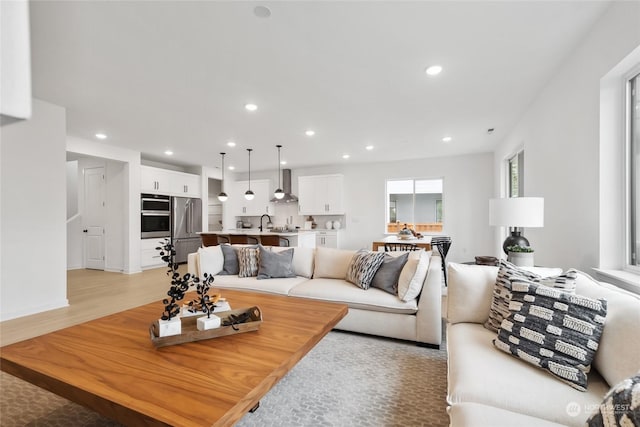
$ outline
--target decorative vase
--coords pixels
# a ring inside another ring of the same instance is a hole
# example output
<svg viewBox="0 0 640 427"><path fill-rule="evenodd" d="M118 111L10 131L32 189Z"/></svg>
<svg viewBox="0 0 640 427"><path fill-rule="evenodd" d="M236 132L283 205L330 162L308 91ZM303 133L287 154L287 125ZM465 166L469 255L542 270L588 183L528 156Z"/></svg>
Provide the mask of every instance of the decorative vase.
<svg viewBox="0 0 640 427"><path fill-rule="evenodd" d="M221 318L215 315L210 315L210 317L205 316L197 319L197 330L201 331L218 328L221 326Z"/></svg>
<svg viewBox="0 0 640 427"><path fill-rule="evenodd" d="M157 324L158 337L164 337L176 335L181 335L181 317L177 316L167 320L158 319Z"/></svg>
<svg viewBox="0 0 640 427"><path fill-rule="evenodd" d="M333 220L332 227L332 228L337 230L340 229L341 225L340 221L336 221L338 220L334 221Z"/></svg>
<svg viewBox="0 0 640 427"><path fill-rule="evenodd" d="M508 251L508 261L517 266L522 267L534 267L534 252L516 252Z"/></svg>
<svg viewBox="0 0 640 427"><path fill-rule="evenodd" d="M327 221L325 225L326 229L331 230L333 226L333 222L331 221Z"/></svg>

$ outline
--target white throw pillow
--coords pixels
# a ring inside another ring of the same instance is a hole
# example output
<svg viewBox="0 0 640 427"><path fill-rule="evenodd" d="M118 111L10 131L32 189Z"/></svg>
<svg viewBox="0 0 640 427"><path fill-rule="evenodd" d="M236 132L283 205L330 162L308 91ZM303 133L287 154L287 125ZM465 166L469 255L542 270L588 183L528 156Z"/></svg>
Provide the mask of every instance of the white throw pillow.
<svg viewBox="0 0 640 427"><path fill-rule="evenodd" d="M352 258L356 252L355 250L348 250L320 247L316 249L315 260L314 278L324 278L345 279L346 277L348 268Z"/></svg>
<svg viewBox="0 0 640 427"><path fill-rule="evenodd" d="M224 258L221 246L217 245L215 246L202 247L198 249L200 270L200 274L206 273L212 275L217 275L223 268L224 262Z"/></svg>
<svg viewBox="0 0 640 427"><path fill-rule="evenodd" d="M403 301L407 302L416 298L420 293L429 268L430 258L431 254L423 250L416 252L417 256L412 254L410 255L408 260L400 274L398 282L398 297Z"/></svg>

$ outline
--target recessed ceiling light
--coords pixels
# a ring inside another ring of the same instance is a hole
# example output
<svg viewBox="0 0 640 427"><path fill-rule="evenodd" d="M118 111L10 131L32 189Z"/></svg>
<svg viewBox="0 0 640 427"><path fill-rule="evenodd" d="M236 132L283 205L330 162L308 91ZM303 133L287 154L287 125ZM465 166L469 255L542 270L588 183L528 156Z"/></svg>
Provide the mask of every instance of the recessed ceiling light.
<svg viewBox="0 0 640 427"><path fill-rule="evenodd" d="M308 130L306 130L305 133L306 136L313 136L315 135L315 131L310 129Z"/></svg>
<svg viewBox="0 0 640 427"><path fill-rule="evenodd" d="M374 149L374 146L372 145L368 145L364 148L369 151L370 151Z"/></svg>
<svg viewBox="0 0 640 427"><path fill-rule="evenodd" d="M428 67L425 71L427 75L434 76L440 74L442 70L442 66L438 65L434 65L429 67Z"/></svg>
<svg viewBox="0 0 640 427"><path fill-rule="evenodd" d="M442 138L442 141L445 142L450 142L452 139L452 137L448 136L446 136Z"/></svg>
<svg viewBox="0 0 640 427"><path fill-rule="evenodd" d="M271 14L271 13L270 9L264 6L256 6L253 11L255 16L257 17L264 18L268 18Z"/></svg>
<svg viewBox="0 0 640 427"><path fill-rule="evenodd" d="M348 154L343 154L342 158L345 159L349 159L350 157L350 155Z"/></svg>
<svg viewBox="0 0 640 427"><path fill-rule="evenodd" d="M164 153L165 155L170 156L174 154L173 151L169 150L166 150Z"/></svg>
<svg viewBox="0 0 640 427"><path fill-rule="evenodd" d="M235 147L236 145L237 144L233 141L228 141L227 144L227 146L231 147Z"/></svg>
<svg viewBox="0 0 640 427"><path fill-rule="evenodd" d="M282 160L280 164L282 165L286 165L287 163L287 161L283 160Z"/></svg>
<svg viewBox="0 0 640 427"><path fill-rule="evenodd" d="M235 166L231 165L227 167L229 168L227 169L231 170L235 170Z"/></svg>
<svg viewBox="0 0 640 427"><path fill-rule="evenodd" d="M249 104L245 104L245 109L252 112L257 110L258 108L258 106L257 105L252 103L247 103Z"/></svg>
<svg viewBox="0 0 640 427"><path fill-rule="evenodd" d="M103 133L96 133L95 136L97 138L103 140L107 138L107 135Z"/></svg>

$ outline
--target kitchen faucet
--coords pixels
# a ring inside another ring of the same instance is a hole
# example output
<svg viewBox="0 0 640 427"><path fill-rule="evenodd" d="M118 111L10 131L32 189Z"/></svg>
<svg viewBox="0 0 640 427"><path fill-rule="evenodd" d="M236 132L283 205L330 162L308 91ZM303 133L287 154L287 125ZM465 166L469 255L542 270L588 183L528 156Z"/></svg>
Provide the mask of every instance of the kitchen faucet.
<svg viewBox="0 0 640 427"><path fill-rule="evenodd" d="M269 215L267 214L263 214L260 218L260 224L259 229L261 233L263 230L263 218L266 216L268 219L267 228L271 222L271 219Z"/></svg>

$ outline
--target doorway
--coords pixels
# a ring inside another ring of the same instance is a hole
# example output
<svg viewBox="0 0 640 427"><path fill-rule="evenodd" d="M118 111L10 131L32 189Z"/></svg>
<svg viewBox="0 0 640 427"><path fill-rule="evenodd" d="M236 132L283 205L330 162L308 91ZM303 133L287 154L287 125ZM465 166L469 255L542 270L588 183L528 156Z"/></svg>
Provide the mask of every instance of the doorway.
<svg viewBox="0 0 640 427"><path fill-rule="evenodd" d="M217 195L222 191L221 186L221 180L212 178L208 178L208 200L207 204L208 208L207 212L208 214L208 231L221 231L223 228L223 207L222 202L219 201Z"/></svg>
<svg viewBox="0 0 640 427"><path fill-rule="evenodd" d="M104 270L105 266L105 227L106 211L105 188L105 167L92 167L83 169L84 181L84 207L83 211L84 255L84 262L85 268L91 269Z"/></svg>

